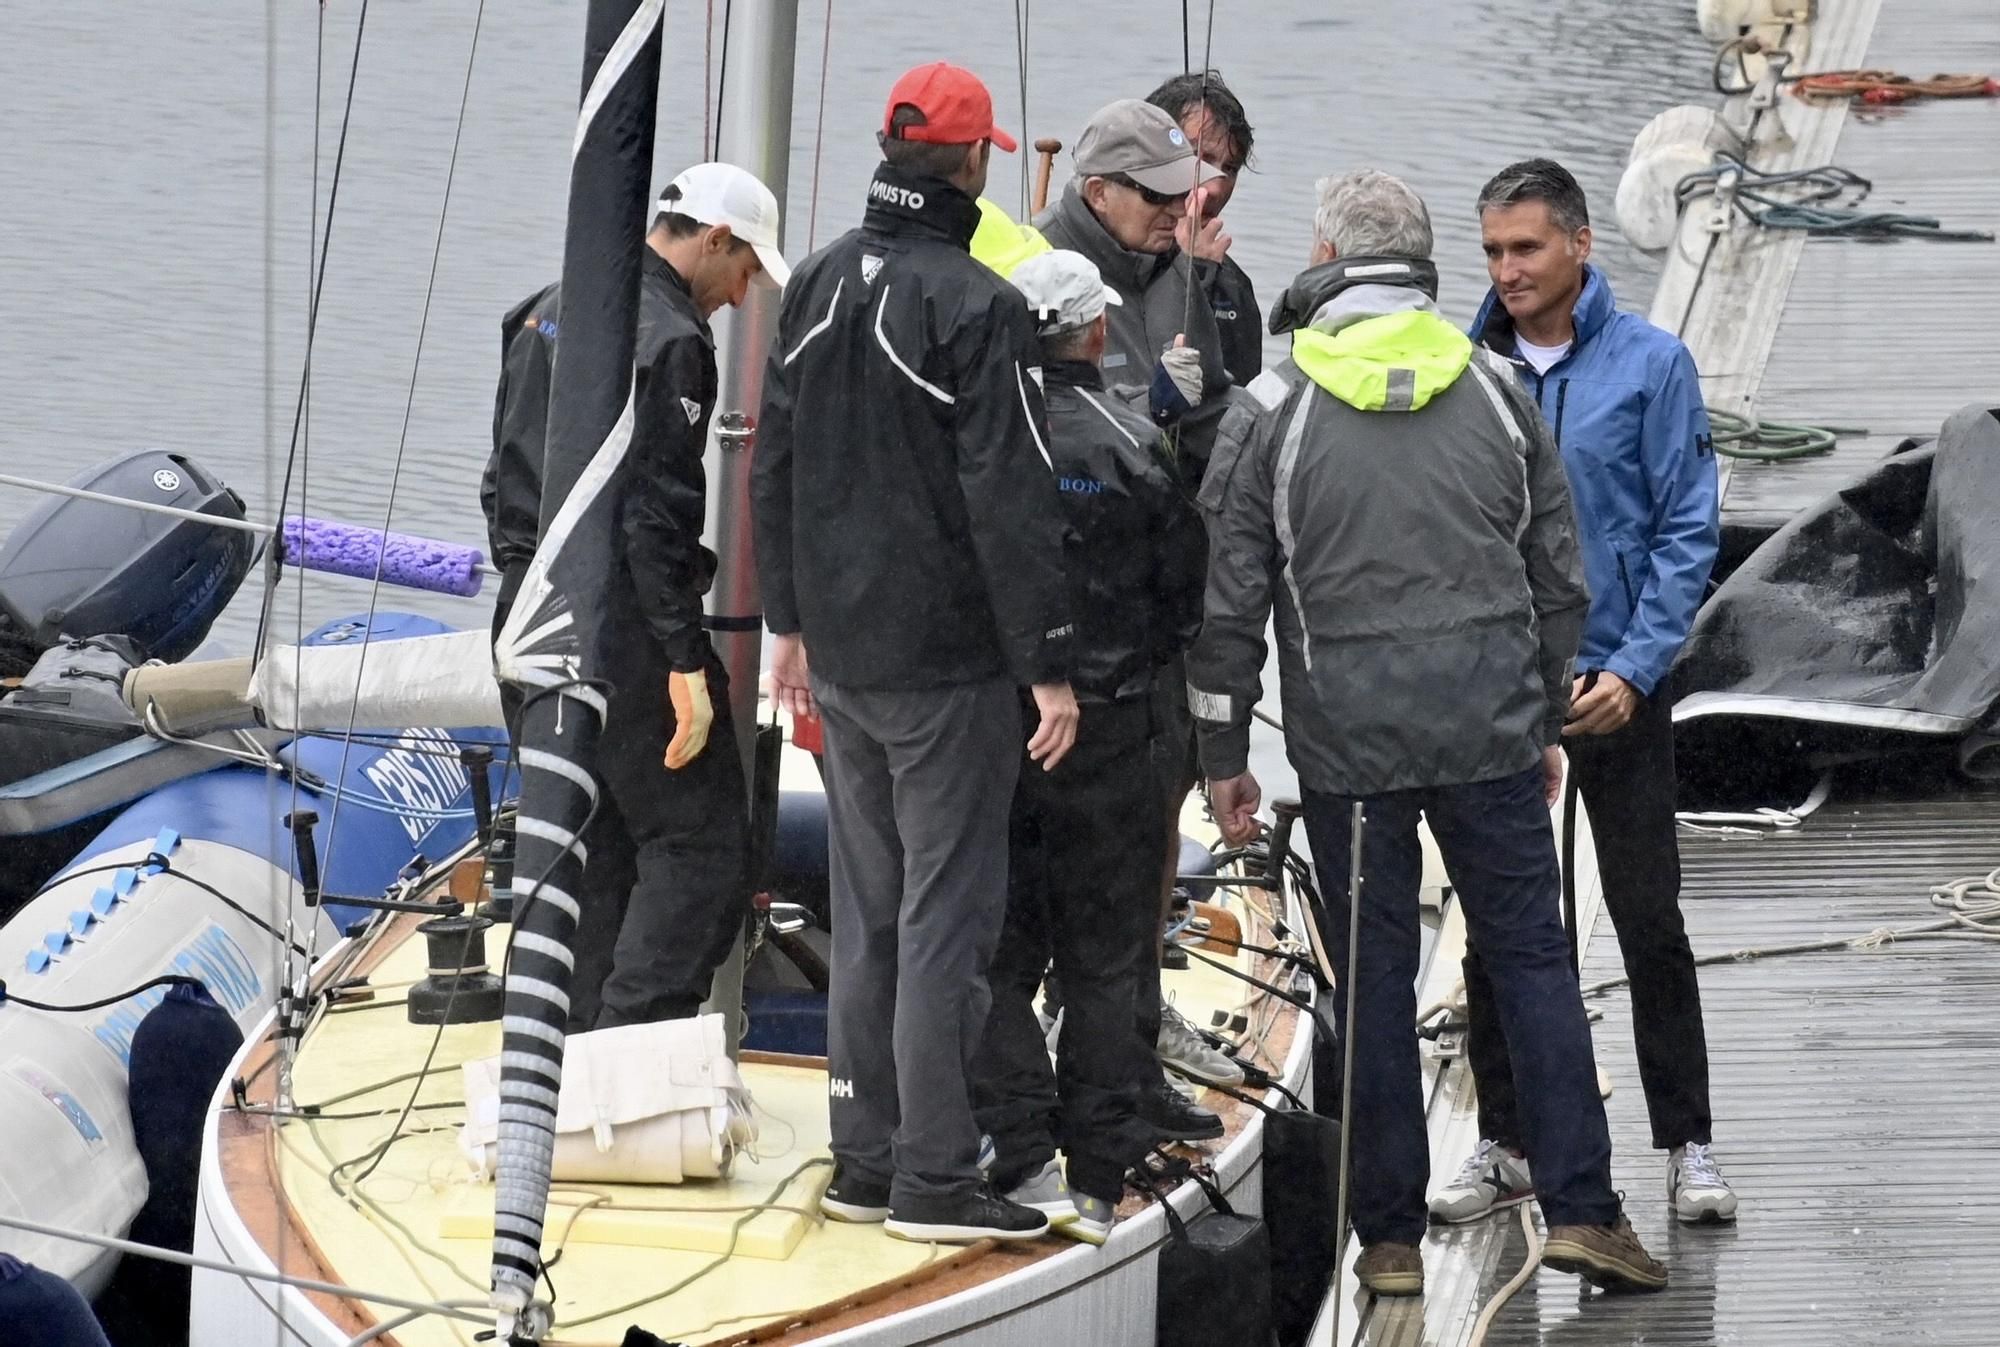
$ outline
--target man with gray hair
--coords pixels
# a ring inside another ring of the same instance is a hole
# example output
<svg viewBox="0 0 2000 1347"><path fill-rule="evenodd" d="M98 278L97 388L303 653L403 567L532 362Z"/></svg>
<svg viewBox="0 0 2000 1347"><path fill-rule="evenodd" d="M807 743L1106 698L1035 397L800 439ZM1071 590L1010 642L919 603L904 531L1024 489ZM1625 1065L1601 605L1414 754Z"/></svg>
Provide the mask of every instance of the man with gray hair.
<svg viewBox="0 0 2000 1347"><path fill-rule="evenodd" d="M1211 556L1203 630L1188 658L1190 704L1202 727L1202 760L1224 837L1240 843L1255 832L1260 787L1247 769L1249 715L1261 692L1265 628L1274 606L1288 755L1299 777L1312 855L1325 874L1348 872L1352 805L1365 809L1354 1025L1335 998L1336 1023L1353 1036L1353 1225L1364 1247L1356 1275L1376 1295L1420 1294L1428 1153L1414 1025L1419 950L1420 818L1428 819L1492 978L1549 1235L1542 1261L1606 1287L1655 1291L1668 1277L1635 1236L1611 1187L1610 1144L1585 1015L1559 914L1559 869L1547 812L1561 777L1560 736L1570 698L1570 671L1587 602L1565 472L1550 435L1506 368L1438 315L1430 220L1421 199L1398 178L1370 170L1321 181L1311 262L1276 305L1273 330L1291 333L1291 358L1250 385L1253 403L1225 417L1199 503L1210 518ZM1348 960L1346 897L1329 885L1327 943Z"/></svg>

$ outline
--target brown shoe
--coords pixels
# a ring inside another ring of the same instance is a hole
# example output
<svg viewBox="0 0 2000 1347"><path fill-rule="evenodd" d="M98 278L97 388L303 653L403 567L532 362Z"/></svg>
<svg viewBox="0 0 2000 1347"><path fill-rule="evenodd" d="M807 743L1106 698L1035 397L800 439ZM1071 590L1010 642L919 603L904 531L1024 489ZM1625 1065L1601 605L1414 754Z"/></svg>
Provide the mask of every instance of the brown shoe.
<svg viewBox="0 0 2000 1347"><path fill-rule="evenodd" d="M1419 1249L1413 1245L1385 1241L1365 1246L1354 1267L1357 1279L1363 1288L1375 1295L1387 1297L1419 1296L1423 1291L1424 1271Z"/></svg>
<svg viewBox="0 0 2000 1347"><path fill-rule="evenodd" d="M1662 1289L1668 1284L1668 1269L1649 1255L1622 1213L1609 1225L1563 1225L1550 1230L1541 1258L1542 1264L1558 1271L1574 1274L1607 1291L1628 1292L1650 1292Z"/></svg>

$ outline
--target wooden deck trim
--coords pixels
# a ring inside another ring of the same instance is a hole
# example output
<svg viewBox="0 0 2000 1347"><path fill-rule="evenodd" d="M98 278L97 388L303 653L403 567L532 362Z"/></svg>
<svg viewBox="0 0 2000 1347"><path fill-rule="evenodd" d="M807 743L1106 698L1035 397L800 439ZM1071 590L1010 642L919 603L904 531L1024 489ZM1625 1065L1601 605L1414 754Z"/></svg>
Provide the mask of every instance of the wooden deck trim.
<svg viewBox="0 0 2000 1347"><path fill-rule="evenodd" d="M792 1347L938 1302L1069 1251L1072 1241L1053 1235L1025 1245L975 1244L918 1268L805 1311L715 1341L716 1347ZM218 1157L228 1199L261 1250L288 1275L333 1282L342 1280L283 1193L277 1151L277 1130L270 1117L229 1110L218 1121ZM1208 1090L1202 1100L1222 1116L1226 1132L1212 1153L1181 1146L1175 1151L1197 1161L1226 1150L1259 1115L1252 1106ZM275 1098L274 1075L268 1069L277 1053L275 1027L245 1060L246 1102L269 1106ZM328 1319L352 1337L380 1323L363 1302L316 1292L302 1292ZM400 915L365 958L344 974L349 977L370 973L416 932L421 916ZM1299 1030L1298 1010L1284 1006L1267 1037L1266 1053L1281 1068ZM824 1071L824 1058L790 1054L746 1052L744 1061ZM1119 1207L1120 1219L1129 1219L1151 1203L1130 1193ZM1258 958L1258 976L1270 978L1277 961ZM385 1347L401 1347L392 1334L377 1339ZM553 1337L547 1347L585 1342ZM1270 937L1258 922L1260 940Z"/></svg>

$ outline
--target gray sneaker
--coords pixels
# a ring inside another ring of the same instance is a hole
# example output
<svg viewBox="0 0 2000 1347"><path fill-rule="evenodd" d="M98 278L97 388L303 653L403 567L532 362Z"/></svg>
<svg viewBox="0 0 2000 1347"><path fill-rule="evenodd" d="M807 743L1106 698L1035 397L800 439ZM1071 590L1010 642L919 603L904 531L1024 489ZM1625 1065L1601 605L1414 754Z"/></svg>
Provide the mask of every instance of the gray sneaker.
<svg viewBox="0 0 2000 1347"><path fill-rule="evenodd" d="M1533 1180L1525 1157L1490 1139L1481 1139L1454 1179L1429 1200L1429 1211L1432 1222L1454 1224L1479 1220L1494 1211L1517 1205L1534 1196Z"/></svg>
<svg viewBox="0 0 2000 1347"><path fill-rule="evenodd" d="M1726 1224L1736 1220L1738 1200L1717 1166L1708 1145L1691 1142L1670 1152L1668 1159L1668 1194L1678 1220L1687 1224Z"/></svg>
<svg viewBox="0 0 2000 1347"><path fill-rule="evenodd" d="M1044 1213L1052 1227L1060 1227L1078 1220L1078 1209L1057 1159L1051 1158L1041 1169L1005 1194L1006 1200Z"/></svg>
<svg viewBox="0 0 2000 1347"><path fill-rule="evenodd" d="M1243 1084L1245 1075L1241 1065L1211 1045L1171 1004L1163 1002L1160 1028L1157 1040L1157 1053L1162 1064L1172 1070L1202 1083L1235 1087Z"/></svg>
<svg viewBox="0 0 2000 1347"><path fill-rule="evenodd" d="M1072 1193L1077 1216L1073 1221L1054 1227L1055 1232L1094 1246L1103 1246L1116 1219L1116 1209L1113 1203L1081 1193Z"/></svg>

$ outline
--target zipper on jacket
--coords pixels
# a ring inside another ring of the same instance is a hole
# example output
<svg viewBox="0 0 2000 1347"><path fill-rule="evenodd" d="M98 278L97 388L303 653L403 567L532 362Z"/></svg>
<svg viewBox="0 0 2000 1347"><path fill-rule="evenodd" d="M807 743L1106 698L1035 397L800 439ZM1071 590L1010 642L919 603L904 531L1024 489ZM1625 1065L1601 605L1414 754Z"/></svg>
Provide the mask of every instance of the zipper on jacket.
<svg viewBox="0 0 2000 1347"><path fill-rule="evenodd" d="M1566 378L1559 380L1555 414L1553 420L1553 436L1556 447L1560 449L1562 441L1562 432L1567 389L1570 381Z"/></svg>

